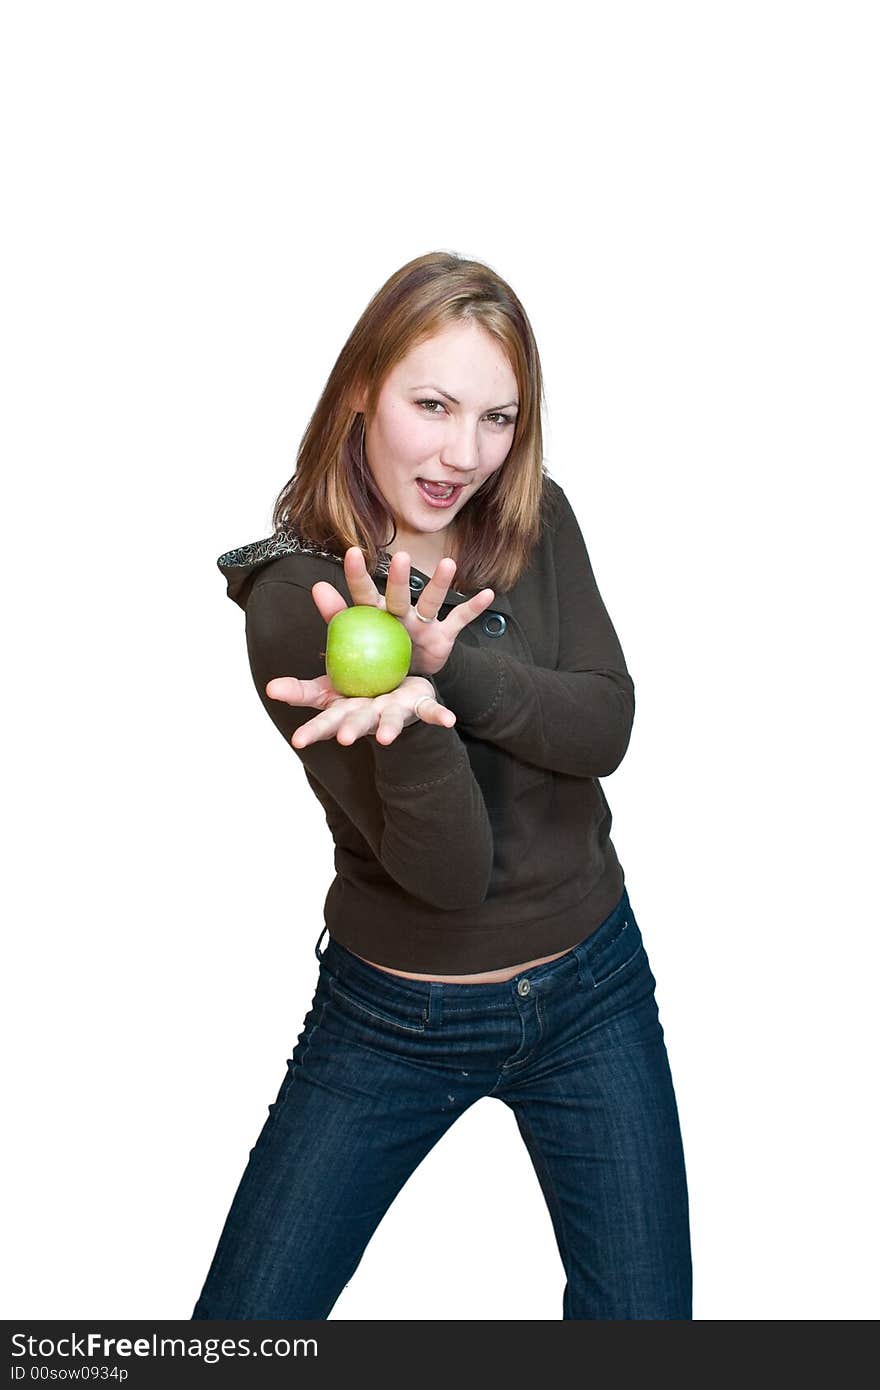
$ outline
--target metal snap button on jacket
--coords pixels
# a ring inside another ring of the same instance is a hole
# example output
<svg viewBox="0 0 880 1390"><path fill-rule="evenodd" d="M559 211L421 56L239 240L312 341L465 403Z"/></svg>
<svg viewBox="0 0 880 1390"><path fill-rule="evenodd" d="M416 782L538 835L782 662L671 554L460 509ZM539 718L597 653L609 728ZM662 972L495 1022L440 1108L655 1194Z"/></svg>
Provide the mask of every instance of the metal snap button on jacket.
<svg viewBox="0 0 880 1390"><path fill-rule="evenodd" d="M517 986L517 991L521 996L525 996L529 994L531 989L530 981L527 978L520 981Z"/></svg>
<svg viewBox="0 0 880 1390"><path fill-rule="evenodd" d="M491 612L484 615L482 624L484 632L491 637L500 637L506 630L507 623L505 617L499 613Z"/></svg>
<svg viewBox="0 0 880 1390"><path fill-rule="evenodd" d="M415 589L420 591L424 588L427 581L419 576L411 574L410 585L411 589Z"/></svg>

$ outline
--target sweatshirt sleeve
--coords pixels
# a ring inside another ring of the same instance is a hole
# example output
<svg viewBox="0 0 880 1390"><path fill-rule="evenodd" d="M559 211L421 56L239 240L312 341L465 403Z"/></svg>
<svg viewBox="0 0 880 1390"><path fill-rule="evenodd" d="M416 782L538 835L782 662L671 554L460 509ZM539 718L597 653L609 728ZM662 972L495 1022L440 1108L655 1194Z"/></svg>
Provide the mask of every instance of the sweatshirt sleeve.
<svg viewBox="0 0 880 1390"><path fill-rule="evenodd" d="M557 669L537 668L512 656L456 642L444 667L432 678L446 705L456 713L458 727L499 746L524 761L543 768L586 778L609 776L620 765L629 744L635 709L634 684L628 672L620 643L600 595L580 527L563 490L556 484L558 512L552 538L557 583L559 640Z"/></svg>
<svg viewBox="0 0 880 1390"><path fill-rule="evenodd" d="M477 906L486 898L495 850L487 810L464 745L456 730L419 721L402 729L392 743L383 746L370 734L345 747L333 737L296 749L289 743L295 730L319 713L315 707L293 706L271 698L264 689L272 678L292 675L304 680L325 674L324 656L327 628L308 588L287 580L267 580L254 587L246 605L246 638L252 675L263 706L300 761L355 825L389 875L406 891L437 908L451 910Z"/></svg>

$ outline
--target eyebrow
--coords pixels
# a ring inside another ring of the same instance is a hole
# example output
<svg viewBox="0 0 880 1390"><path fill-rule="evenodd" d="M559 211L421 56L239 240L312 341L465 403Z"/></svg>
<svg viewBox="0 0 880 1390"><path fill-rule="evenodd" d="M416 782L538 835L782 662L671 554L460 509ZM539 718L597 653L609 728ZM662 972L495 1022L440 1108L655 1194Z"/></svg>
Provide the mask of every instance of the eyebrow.
<svg viewBox="0 0 880 1390"><path fill-rule="evenodd" d="M411 387L410 389L430 389L435 391L456 405L461 404L456 398L438 386L430 383ZM518 400L513 400L504 404L494 407L490 407L490 410L500 410L508 407L513 406L518 408L519 404Z"/></svg>

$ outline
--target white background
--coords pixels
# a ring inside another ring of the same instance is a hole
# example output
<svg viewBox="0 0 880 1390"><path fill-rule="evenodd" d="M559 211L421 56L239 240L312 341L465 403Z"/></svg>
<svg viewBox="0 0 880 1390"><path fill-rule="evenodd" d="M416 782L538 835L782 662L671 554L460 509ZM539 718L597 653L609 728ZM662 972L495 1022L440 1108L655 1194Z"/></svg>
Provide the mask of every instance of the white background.
<svg viewBox="0 0 880 1390"><path fill-rule="evenodd" d="M4 652L7 1143L5 1317L189 1319L238 1180L310 1005L333 844L301 769L262 710L247 668L243 613L227 599L216 556L269 533L271 507L335 357L370 296L405 260L442 248L485 260L513 285L531 318L547 375L546 466L571 497L636 686L637 716L625 764L604 785L615 819L612 833L651 960L681 1116L689 1179L697 1320L876 1318L875 1002L877 985L875 516L867 497L878 468L878 128L876 7L853 3L375 4L153 4L8 4L2 21ZM483 1100L467 1113L406 1183L330 1316L340 1319L560 1319L564 1275L537 1180L507 1107Z"/></svg>

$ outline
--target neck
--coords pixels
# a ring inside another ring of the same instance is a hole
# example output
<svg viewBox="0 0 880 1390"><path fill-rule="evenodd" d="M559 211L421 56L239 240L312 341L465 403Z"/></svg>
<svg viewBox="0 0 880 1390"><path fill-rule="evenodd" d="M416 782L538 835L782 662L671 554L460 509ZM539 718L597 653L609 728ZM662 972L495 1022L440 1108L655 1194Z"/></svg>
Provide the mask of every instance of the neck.
<svg viewBox="0 0 880 1390"><path fill-rule="evenodd" d="M439 562L448 555L455 558L454 539L451 527L447 527L442 533L414 533L410 535L398 532L391 545L386 547L388 553L392 555L400 551L406 551L413 565L424 573L431 575Z"/></svg>

